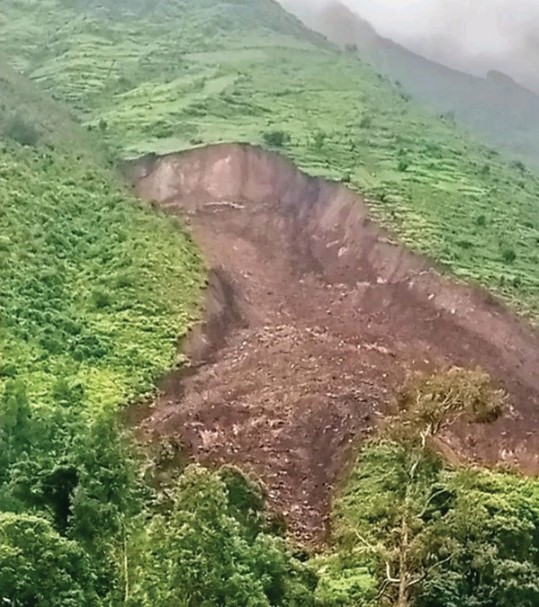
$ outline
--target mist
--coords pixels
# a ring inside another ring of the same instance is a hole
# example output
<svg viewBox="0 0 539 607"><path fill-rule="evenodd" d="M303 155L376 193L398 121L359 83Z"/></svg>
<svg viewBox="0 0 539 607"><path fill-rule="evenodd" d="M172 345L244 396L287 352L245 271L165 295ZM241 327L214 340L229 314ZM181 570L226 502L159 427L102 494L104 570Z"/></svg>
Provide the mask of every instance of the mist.
<svg viewBox="0 0 539 607"><path fill-rule="evenodd" d="M425 56L455 68L477 74L482 74L493 69L503 71L529 87L539 90L539 0L340 0L347 6L374 26L379 33ZM281 0L283 5L291 9L318 11L333 0Z"/></svg>

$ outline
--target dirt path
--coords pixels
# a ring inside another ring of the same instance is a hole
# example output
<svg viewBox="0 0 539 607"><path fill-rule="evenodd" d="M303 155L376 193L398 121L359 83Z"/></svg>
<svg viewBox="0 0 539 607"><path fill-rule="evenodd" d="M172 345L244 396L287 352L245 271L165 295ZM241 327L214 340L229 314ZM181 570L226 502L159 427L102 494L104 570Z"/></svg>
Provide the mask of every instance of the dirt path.
<svg viewBox="0 0 539 607"><path fill-rule="evenodd" d="M149 434L181 437L193 457L201 462L233 462L256 473L266 483L270 505L283 512L295 535L306 540L318 539L325 530L331 489L358 439L370 430L407 370L447 364L481 365L501 379L512 394L513 414L494 427L477 429L456 428L451 439L455 450L490 461L501 459L518 462L531 471L539 471L539 443L532 430L539 428L539 341L536 335L482 293L452 285L431 271L426 262L387 242L387 237L369 223L359 197L338 186L305 177L277 156L239 146L217 148L170 157L139 167L136 177L140 194L186 217L212 271L208 293L208 322L192 336L189 347L193 371L164 381L162 394L142 426Z"/></svg>

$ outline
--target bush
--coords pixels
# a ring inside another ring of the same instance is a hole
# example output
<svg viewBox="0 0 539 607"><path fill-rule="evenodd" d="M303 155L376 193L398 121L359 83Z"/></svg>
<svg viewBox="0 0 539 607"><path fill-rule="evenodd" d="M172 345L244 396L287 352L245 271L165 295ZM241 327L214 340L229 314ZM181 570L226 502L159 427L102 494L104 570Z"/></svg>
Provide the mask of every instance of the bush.
<svg viewBox="0 0 539 607"><path fill-rule="evenodd" d="M486 225L486 216L482 214L483 215L479 215L476 219L476 225L480 227L485 227Z"/></svg>
<svg viewBox="0 0 539 607"><path fill-rule="evenodd" d="M267 131L263 133L263 139L266 144L272 147L282 148L291 141L291 137L287 132L280 130L276 130L274 131Z"/></svg>
<svg viewBox="0 0 539 607"><path fill-rule="evenodd" d="M398 163L398 167L397 167L400 172L406 172L410 165L410 162L407 160L403 158L401 158Z"/></svg>
<svg viewBox="0 0 539 607"><path fill-rule="evenodd" d="M516 259L517 255L513 248L507 247L502 250L502 256L503 260L507 263L513 263Z"/></svg>
<svg viewBox="0 0 539 607"><path fill-rule="evenodd" d="M370 128L370 127L372 124L372 118L369 116L365 116L361 119L360 124L360 128L365 129Z"/></svg>
<svg viewBox="0 0 539 607"><path fill-rule="evenodd" d="M327 137L326 133L320 130L318 130L314 133L313 140L314 146L316 150L321 150Z"/></svg>
<svg viewBox="0 0 539 607"><path fill-rule="evenodd" d="M14 141L24 146L34 146L39 142L40 134L37 128L20 115L14 115L7 120L2 132L3 136Z"/></svg>

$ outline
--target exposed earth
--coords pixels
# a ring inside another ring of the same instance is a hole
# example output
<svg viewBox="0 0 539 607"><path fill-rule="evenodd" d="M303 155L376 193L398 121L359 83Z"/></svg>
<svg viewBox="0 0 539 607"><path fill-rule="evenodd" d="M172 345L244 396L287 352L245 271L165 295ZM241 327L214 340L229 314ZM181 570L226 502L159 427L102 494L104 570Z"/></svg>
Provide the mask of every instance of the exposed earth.
<svg viewBox="0 0 539 607"><path fill-rule="evenodd" d="M356 445L374 426L407 371L455 364L466 367L481 366L502 382L510 397L510 409L505 417L492 426L459 425L446 438L455 454L489 463L517 464L529 473L539 473L539 336L483 290L459 285L442 276L428 260L404 250L370 220L362 198L344 186L304 175L284 158L248 145L218 145L169 156L142 159L130 169L139 195L185 218L211 269L205 321L188 339L189 368L164 380L161 394L140 426L149 437L177 436L195 460L207 463L235 463L253 471L267 485L269 504L283 512L292 532L301 540L316 541L326 532L331 491Z"/></svg>

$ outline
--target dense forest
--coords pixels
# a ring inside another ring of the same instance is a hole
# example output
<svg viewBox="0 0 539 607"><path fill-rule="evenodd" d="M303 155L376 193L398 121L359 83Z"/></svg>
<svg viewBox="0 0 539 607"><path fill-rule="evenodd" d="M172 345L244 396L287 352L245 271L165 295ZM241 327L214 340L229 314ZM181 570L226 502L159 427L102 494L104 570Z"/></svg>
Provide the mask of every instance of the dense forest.
<svg viewBox="0 0 539 607"><path fill-rule="evenodd" d="M264 485L233 465L209 469L189 462L181 443L170 441L142 447L121 415L130 406L153 399L159 377L183 364L178 342L200 317L207 269L185 225L136 200L114 166L129 155L183 148L219 140L249 140L286 153L311 172L336 178L369 193L374 214L386 221L407 244L433 256L461 278L479 280L536 322L539 303L537 262L539 178L523 165L510 162L454 128L448 119L433 118L412 105L396 87L304 27L272 1L94 2L4 0L0 21L0 199L0 602L15 607L358 607L536 607L539 603L539 483L513 470L483 470L447 456L442 431L460 420L487 425L506 412L506 396L483 371L452 368L430 375L411 376L391 403L392 413L367 443L357 446L357 458L336 494L328 538L318 546L302 546L291 539L280 516L266 507Z"/></svg>

